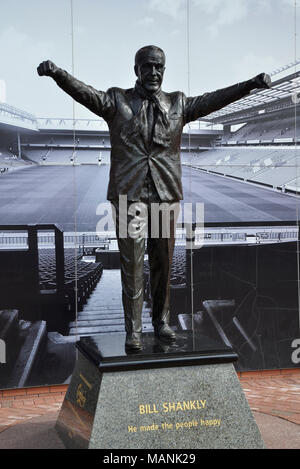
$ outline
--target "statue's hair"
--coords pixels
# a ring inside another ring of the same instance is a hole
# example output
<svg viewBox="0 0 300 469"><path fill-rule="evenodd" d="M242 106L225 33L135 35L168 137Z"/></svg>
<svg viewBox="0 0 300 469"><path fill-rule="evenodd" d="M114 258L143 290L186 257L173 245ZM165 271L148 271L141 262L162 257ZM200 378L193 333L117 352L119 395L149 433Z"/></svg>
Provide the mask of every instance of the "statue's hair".
<svg viewBox="0 0 300 469"><path fill-rule="evenodd" d="M139 64L142 57L145 53L149 51L153 51L160 52L164 59L164 63L165 61L165 55L164 51L160 48L156 46L152 45L148 45L150 46L145 46L141 48L136 52L135 57L135 65L137 65Z"/></svg>

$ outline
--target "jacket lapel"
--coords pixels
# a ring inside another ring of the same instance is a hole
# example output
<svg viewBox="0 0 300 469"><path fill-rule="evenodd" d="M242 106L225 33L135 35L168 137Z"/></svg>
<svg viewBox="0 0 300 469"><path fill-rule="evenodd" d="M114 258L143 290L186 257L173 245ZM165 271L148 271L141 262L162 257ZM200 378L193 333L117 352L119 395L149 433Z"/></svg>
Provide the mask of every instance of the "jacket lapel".
<svg viewBox="0 0 300 469"><path fill-rule="evenodd" d="M132 148L140 147L147 152L149 151L148 138L147 106L148 100L141 97L135 88L133 88L129 104L133 113L132 119L124 124L120 136L124 143ZM164 113L155 109L156 118L154 124L153 139L153 143L166 148L170 143L170 125L168 117L169 101L165 93L161 91L158 96L160 106Z"/></svg>

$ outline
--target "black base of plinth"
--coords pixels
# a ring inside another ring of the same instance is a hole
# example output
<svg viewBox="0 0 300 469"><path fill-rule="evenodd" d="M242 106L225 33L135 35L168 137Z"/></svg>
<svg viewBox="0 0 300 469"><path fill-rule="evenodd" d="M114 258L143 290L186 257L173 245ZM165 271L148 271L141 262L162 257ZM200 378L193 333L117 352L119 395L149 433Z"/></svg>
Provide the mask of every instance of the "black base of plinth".
<svg viewBox="0 0 300 469"><path fill-rule="evenodd" d="M118 333L84 337L77 343L77 348L103 372L108 371L117 371L138 369L157 368L176 366L201 365L233 362L237 360L238 356L231 346L225 344L221 337L212 338L199 334L195 334L190 331L177 332L177 338L175 342L171 343L161 340L154 336L154 333L144 333L142 336L143 346L143 350L133 353L129 353L125 348L125 333Z"/></svg>

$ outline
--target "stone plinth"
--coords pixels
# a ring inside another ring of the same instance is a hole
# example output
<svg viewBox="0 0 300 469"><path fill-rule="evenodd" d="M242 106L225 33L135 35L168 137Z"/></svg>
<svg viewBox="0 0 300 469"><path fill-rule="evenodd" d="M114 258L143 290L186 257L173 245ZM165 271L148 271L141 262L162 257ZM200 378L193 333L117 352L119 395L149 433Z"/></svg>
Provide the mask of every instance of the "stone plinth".
<svg viewBox="0 0 300 469"><path fill-rule="evenodd" d="M175 345L167 345L156 340L152 333L144 334L144 350L136 354L127 355L124 349L124 334L115 334L82 338L78 345L78 358L72 378L57 424L58 431L67 448L138 449L187 449L210 448L263 448L263 442L237 377L232 363L237 357L231 347L218 340L199 335L195 336L190 332L181 332Z"/></svg>

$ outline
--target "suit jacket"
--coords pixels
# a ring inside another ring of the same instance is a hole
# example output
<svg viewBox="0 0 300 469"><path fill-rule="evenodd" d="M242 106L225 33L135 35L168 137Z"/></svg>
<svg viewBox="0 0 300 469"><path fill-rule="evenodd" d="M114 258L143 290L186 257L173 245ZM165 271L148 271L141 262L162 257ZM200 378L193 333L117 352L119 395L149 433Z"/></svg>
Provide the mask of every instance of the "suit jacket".
<svg viewBox="0 0 300 469"><path fill-rule="evenodd" d="M117 200L120 195L127 195L128 200L135 201L139 199L146 176L149 170L161 200L167 202L177 201L183 198L181 178L180 146L182 132L184 125L219 109L247 95L254 87L251 80L196 97L187 97L181 92L166 93L160 90L157 95L160 107L164 112L166 119L158 118L155 123L152 142L149 146L146 110L146 105L135 87L130 89L111 88L105 92L94 89L75 78L62 69L58 69L53 78L61 88L77 101L105 120L109 127L111 143L111 161L110 176L107 195L107 200Z"/></svg>

